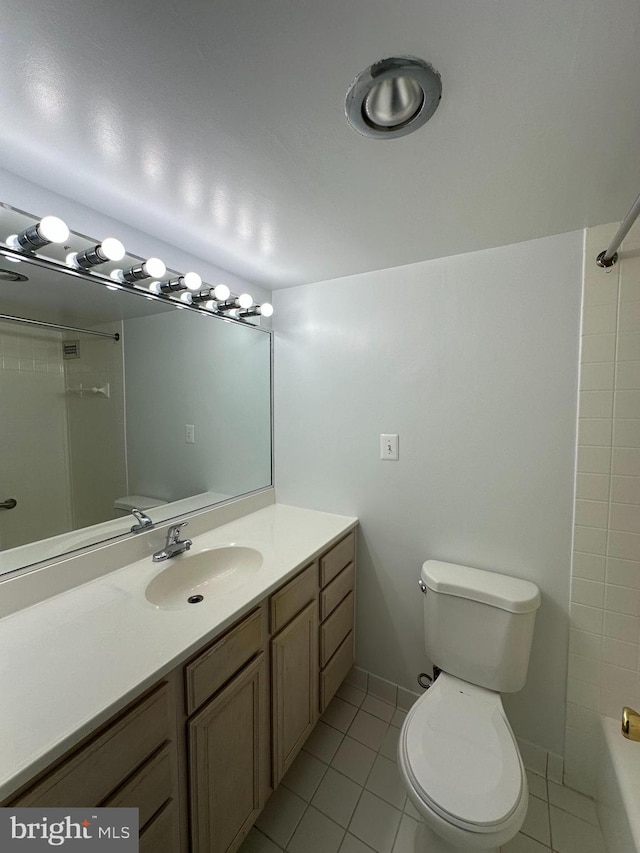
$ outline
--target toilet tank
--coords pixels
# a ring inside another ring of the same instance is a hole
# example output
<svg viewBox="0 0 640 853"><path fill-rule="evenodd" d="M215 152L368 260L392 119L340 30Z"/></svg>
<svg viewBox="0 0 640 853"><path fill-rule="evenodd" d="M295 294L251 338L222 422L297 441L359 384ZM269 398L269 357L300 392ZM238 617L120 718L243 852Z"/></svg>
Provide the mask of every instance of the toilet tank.
<svg viewBox="0 0 640 853"><path fill-rule="evenodd" d="M499 692L516 692L522 688L526 680L536 612L540 604L540 591L534 583L505 575L454 564L431 560L423 564L421 575L424 586L425 645L429 658L441 669L468 682Z"/></svg>

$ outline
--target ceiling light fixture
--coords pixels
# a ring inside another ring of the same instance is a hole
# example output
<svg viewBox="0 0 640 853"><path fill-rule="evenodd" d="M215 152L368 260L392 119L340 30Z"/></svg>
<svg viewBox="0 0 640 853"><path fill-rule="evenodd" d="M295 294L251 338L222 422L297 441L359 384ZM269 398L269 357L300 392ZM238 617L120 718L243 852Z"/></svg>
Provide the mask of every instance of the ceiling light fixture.
<svg viewBox="0 0 640 853"><path fill-rule="evenodd" d="M376 62L357 76L346 93L345 112L350 125L362 135L372 138L396 138L412 132L426 123L438 107L442 91L440 75L430 64L413 57L393 57Z"/></svg>
<svg viewBox="0 0 640 853"><path fill-rule="evenodd" d="M269 317L273 315L274 310L271 303L265 302L260 305L256 305L238 312L238 316L242 318L261 315L265 317Z"/></svg>
<svg viewBox="0 0 640 853"><path fill-rule="evenodd" d="M45 216L37 223L17 234L10 235L6 241L7 245L16 250L23 250L31 252L51 243L64 243L68 238L70 233L67 225L60 218L53 216Z"/></svg>

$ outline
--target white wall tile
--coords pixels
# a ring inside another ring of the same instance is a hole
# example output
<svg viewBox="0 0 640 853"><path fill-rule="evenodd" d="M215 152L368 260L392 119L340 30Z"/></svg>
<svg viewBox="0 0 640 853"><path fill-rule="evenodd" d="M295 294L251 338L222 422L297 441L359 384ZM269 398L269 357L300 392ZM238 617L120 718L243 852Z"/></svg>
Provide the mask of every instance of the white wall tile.
<svg viewBox="0 0 640 853"><path fill-rule="evenodd" d="M640 418L640 391L636 390L616 390L614 393L614 418Z"/></svg>
<svg viewBox="0 0 640 853"><path fill-rule="evenodd" d="M640 616L640 590L626 587L605 584L605 593L604 606L606 610L633 616Z"/></svg>
<svg viewBox="0 0 640 853"><path fill-rule="evenodd" d="M582 337L581 348L581 360L583 364L594 362L606 362L615 360L616 348L616 336L612 333L600 335L586 335ZM640 339L638 345L638 351L640 354Z"/></svg>
<svg viewBox="0 0 640 853"><path fill-rule="evenodd" d="M593 473L608 474L611 470L611 450L607 447L598 447L594 446L584 447L578 447L577 462L577 470L582 473ZM636 473L626 471L623 473Z"/></svg>
<svg viewBox="0 0 640 853"><path fill-rule="evenodd" d="M604 636L624 641L630 643L638 644L640 637L640 618L609 611L604 612L603 630Z"/></svg>
<svg viewBox="0 0 640 853"><path fill-rule="evenodd" d="M636 331L640 330L640 301L626 302L623 310L621 306L618 322L619 331L623 332ZM608 304L607 306L597 306L589 310L595 312L600 311L602 314L596 315L590 320L590 324L594 327L594 333L597 331L601 332L612 331L612 329L604 327L608 319L603 312L603 308L609 308ZM599 323L602 327L597 328Z"/></svg>
<svg viewBox="0 0 640 853"><path fill-rule="evenodd" d="M589 632L576 628L571 627L570 632L569 650L574 653L595 660L599 660L601 655L602 637L600 633Z"/></svg>
<svg viewBox="0 0 640 853"><path fill-rule="evenodd" d="M569 680L575 682L580 682L586 684L599 685L600 681L600 669L601 665L600 661L596 661L570 653L568 664L568 672ZM574 693L573 697L569 700L583 706L585 703L577 700Z"/></svg>
<svg viewBox="0 0 640 853"><path fill-rule="evenodd" d="M610 419L606 418L580 418L578 426L578 443L585 446L590 445L602 445L610 447L612 439L612 423Z"/></svg>
<svg viewBox="0 0 640 853"><path fill-rule="evenodd" d="M607 530L603 529L588 527L576 526L574 536L574 546L576 550L588 553L605 555L606 551L607 535Z"/></svg>
<svg viewBox="0 0 640 853"><path fill-rule="evenodd" d="M618 362L640 360L640 332L628 332L626 333L620 333L617 337L617 349L616 358Z"/></svg>
<svg viewBox="0 0 640 853"><path fill-rule="evenodd" d="M569 675L567 691L567 701L579 706L595 711L598 709L599 699L599 682L591 683L577 680Z"/></svg>
<svg viewBox="0 0 640 853"><path fill-rule="evenodd" d="M612 455L611 470L614 475L629 476L640 476L640 448L626 448L614 447Z"/></svg>
<svg viewBox="0 0 640 853"><path fill-rule="evenodd" d="M583 313L583 323L582 330L584 335L612 333L616 331L616 301L602 305L586 306ZM634 325L624 330L635 330ZM631 317L629 322L632 322Z"/></svg>
<svg viewBox="0 0 640 853"><path fill-rule="evenodd" d="M607 558L606 563L606 579L608 583L614 584L620 586L624 586L636 589L640 589L640 562L636 562L627 560L621 560L614 558Z"/></svg>
<svg viewBox="0 0 640 853"><path fill-rule="evenodd" d="M580 499L601 501L605 501L609 499L610 478L609 474L588 474L578 473L576 479L576 497Z"/></svg>
<svg viewBox="0 0 640 853"><path fill-rule="evenodd" d="M625 503L640 504L640 477L635 476L615 475L611 479L611 501L619 503Z"/></svg>
<svg viewBox="0 0 640 853"><path fill-rule="evenodd" d="M607 391L581 391L579 395L579 414L581 418L611 418L613 410L613 392Z"/></svg>
<svg viewBox="0 0 640 853"><path fill-rule="evenodd" d="M608 556L629 560L640 561L640 535L627 532L617 531L609 531L607 551Z"/></svg>
<svg viewBox="0 0 640 853"><path fill-rule="evenodd" d="M591 633L600 634L603 629L603 612L601 608L596 608L578 604L572 603L570 610L570 621L571 627Z"/></svg>
<svg viewBox="0 0 640 853"><path fill-rule="evenodd" d="M579 706L572 703L568 703L567 708L567 727L575 730L588 737L595 738L597 735L599 723L599 715L598 711Z"/></svg>
<svg viewBox="0 0 640 853"><path fill-rule="evenodd" d="M574 578L572 582L571 591L571 601L577 603L602 608L604 600L604 584L600 582L595 582L578 578Z"/></svg>
<svg viewBox="0 0 640 853"><path fill-rule="evenodd" d="M604 636L602 646L602 662L633 670L637 669L638 663L638 646L632 643L628 643Z"/></svg>
<svg viewBox="0 0 640 853"><path fill-rule="evenodd" d="M606 570L606 557L603 555L596 555L578 552L574 552L573 557L572 571L574 578L581 578L594 581L604 581Z"/></svg>
<svg viewBox="0 0 640 853"><path fill-rule="evenodd" d="M609 504L604 501L577 500L575 507L575 523L580 526L586 526L602 528L606 528L608 521ZM640 507L636 507L638 513L640 513Z"/></svg>
<svg viewBox="0 0 640 853"><path fill-rule="evenodd" d="M590 363L582 365L580 373L580 389L586 391L611 390L614 386L614 366L613 362L604 362L600 363Z"/></svg>
<svg viewBox="0 0 640 853"><path fill-rule="evenodd" d="M640 361L627 361L618 364L615 375L615 388L618 390L636 390L640 389Z"/></svg>
<svg viewBox="0 0 640 853"><path fill-rule="evenodd" d="M617 447L640 447L640 419L615 419L613 426L613 444Z"/></svg>
<svg viewBox="0 0 640 853"><path fill-rule="evenodd" d="M639 284L640 280L640 256L627 253L624 259L624 267L621 269L619 291L619 298L621 311L625 309L628 303L638 302L640 290ZM604 295L600 296L598 289L594 285L593 289L593 300L600 298L601 302L604 302Z"/></svg>
<svg viewBox="0 0 640 853"><path fill-rule="evenodd" d="M640 506L622 503L611 503L610 510L610 518L609 525L612 530L624 531L634 533L640 533Z"/></svg>

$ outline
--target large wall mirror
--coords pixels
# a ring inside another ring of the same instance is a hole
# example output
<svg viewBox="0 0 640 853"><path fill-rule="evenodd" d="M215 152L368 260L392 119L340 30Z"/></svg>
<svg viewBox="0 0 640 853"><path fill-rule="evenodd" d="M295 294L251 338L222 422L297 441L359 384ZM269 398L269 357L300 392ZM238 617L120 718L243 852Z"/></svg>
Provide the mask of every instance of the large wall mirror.
<svg viewBox="0 0 640 853"><path fill-rule="evenodd" d="M269 486L272 481L271 446L271 334L254 321L236 321L216 312L193 309L172 298L151 294L148 281L135 286L116 286L109 277L115 267L141 263L134 255L102 268L99 275L65 269L64 256L96 243L72 233L61 247L47 247L33 254L15 252L3 242L0 252L0 575L128 532L135 520L130 513L132 503L158 522ZM0 220L5 233L15 233L36 220L2 205ZM167 272L167 281L180 274Z"/></svg>

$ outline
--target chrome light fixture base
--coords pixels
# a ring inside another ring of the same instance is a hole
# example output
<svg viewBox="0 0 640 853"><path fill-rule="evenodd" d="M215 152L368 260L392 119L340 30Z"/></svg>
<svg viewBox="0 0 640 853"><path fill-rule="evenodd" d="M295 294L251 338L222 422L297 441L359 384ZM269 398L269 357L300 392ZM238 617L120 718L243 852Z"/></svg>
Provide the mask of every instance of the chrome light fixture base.
<svg viewBox="0 0 640 853"><path fill-rule="evenodd" d="M441 99L442 87L440 75L429 63L417 58L404 56L388 58L375 63L358 75L348 90L345 103L345 113L350 124L359 133L370 138L383 139L395 138L409 134L426 123L436 110Z"/></svg>

